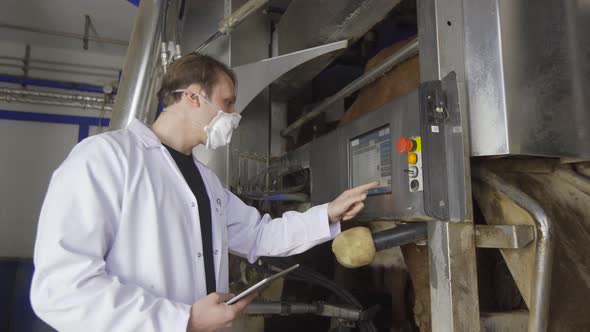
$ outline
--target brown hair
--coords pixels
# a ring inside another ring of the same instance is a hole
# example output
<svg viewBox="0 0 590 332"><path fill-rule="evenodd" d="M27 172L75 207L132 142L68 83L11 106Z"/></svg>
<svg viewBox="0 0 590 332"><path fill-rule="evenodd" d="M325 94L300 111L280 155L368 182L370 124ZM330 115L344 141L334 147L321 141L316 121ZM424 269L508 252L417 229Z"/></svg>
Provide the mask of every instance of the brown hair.
<svg viewBox="0 0 590 332"><path fill-rule="evenodd" d="M158 93L158 97L162 100L164 108L178 102L181 98L181 94L172 93L172 91L186 88L192 84L197 84L202 87L207 97L210 97L214 86L217 82L221 74L226 74L232 81L235 87L236 81L234 72L223 63L207 55L193 52L183 56L174 62L168 69L163 79L161 87Z"/></svg>

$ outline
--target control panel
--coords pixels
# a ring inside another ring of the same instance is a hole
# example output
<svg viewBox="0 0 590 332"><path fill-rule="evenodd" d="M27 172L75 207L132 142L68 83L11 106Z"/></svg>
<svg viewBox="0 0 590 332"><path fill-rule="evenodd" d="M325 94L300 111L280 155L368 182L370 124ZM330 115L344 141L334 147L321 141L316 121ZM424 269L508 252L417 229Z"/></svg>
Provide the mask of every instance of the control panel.
<svg viewBox="0 0 590 332"><path fill-rule="evenodd" d="M345 190L366 183L377 181L380 185L371 191L365 202L365 208L356 219L363 220L402 220L406 221L427 220L455 221L464 219L469 213L467 202L465 170L470 160L465 155L464 141L456 75L452 71L442 80L423 82L418 90L389 103L315 140L309 146L311 204L322 204L332 200Z"/></svg>
<svg viewBox="0 0 590 332"><path fill-rule="evenodd" d="M397 141L396 148L399 153L407 156L408 167L404 170L408 175L408 186L410 192L417 192L423 190L423 177L422 154L422 142L420 136L413 136L409 138L401 136Z"/></svg>
<svg viewBox="0 0 590 332"><path fill-rule="evenodd" d="M362 184L377 181L380 185L368 193L364 209L358 217L359 220L393 219L410 221L431 219L424 211L423 194L425 186L423 179L423 149L420 126L419 96L417 91L381 107L346 125L310 143L311 200L313 204L321 204L332 200L345 190Z"/></svg>

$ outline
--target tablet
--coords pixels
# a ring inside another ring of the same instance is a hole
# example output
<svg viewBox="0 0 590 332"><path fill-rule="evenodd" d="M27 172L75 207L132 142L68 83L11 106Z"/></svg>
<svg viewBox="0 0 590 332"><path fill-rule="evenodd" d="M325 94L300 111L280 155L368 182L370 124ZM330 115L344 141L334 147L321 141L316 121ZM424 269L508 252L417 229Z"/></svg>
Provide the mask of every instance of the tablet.
<svg viewBox="0 0 590 332"><path fill-rule="evenodd" d="M291 272L299 267L299 263L284 270L262 280L229 300L226 304L230 305L235 303L252 293L258 291L262 290L269 286L274 281L282 277L288 273Z"/></svg>

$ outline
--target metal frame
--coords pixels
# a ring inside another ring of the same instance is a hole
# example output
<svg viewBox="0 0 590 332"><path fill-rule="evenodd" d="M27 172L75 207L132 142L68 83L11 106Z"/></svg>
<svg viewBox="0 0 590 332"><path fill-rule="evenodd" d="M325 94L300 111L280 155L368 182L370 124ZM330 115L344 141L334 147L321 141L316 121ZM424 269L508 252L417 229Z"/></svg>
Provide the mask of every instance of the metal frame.
<svg viewBox="0 0 590 332"><path fill-rule="evenodd" d="M457 99L447 106L455 107L459 120L452 124L448 123L444 133L459 134L451 139L445 134L444 151L440 151L445 157L444 169L436 171L447 177L446 188L436 188L447 192L449 199L448 204L455 204L448 207L448 221L433 221L428 223L428 235L430 270L431 304L433 331L480 331L480 320L475 249L475 232L472 220L472 210L469 156L469 136L462 133L469 133L466 121L468 112L465 100L465 79L463 41L463 0L418 0L417 4L420 51L420 75L422 82L441 80L453 71L456 76L456 93L451 94ZM436 169L439 165L431 157L429 167Z"/></svg>
<svg viewBox="0 0 590 332"><path fill-rule="evenodd" d="M532 225L475 225L475 235L476 247L481 248L517 249L525 247L535 239L534 228Z"/></svg>
<svg viewBox="0 0 590 332"><path fill-rule="evenodd" d="M447 222L435 221L428 223L428 233L431 304L432 327L434 332L441 331L480 331L480 322L476 266L475 261L474 228L471 222Z"/></svg>
<svg viewBox="0 0 590 332"><path fill-rule="evenodd" d="M465 68L463 0L418 0L419 39L421 48L420 57L421 79L425 81L438 80L452 72L456 72L457 86L457 101L462 121L452 129L464 133L463 138L462 156L458 152L459 141L444 142L447 161L452 160L459 162L458 166L464 166L463 175L447 173L448 186L454 186L453 193L448 196L465 204L464 216L447 223L439 221L429 223L429 248L430 260L432 313L433 331L479 331L481 327L478 304L475 253L475 246L484 247L521 248L530 243L535 234L529 226L512 226L474 227L472 220L471 186L469 161L470 151L467 120L468 109L465 81ZM549 300L553 254L553 247L551 231L551 222L541 206L537 202L515 187L508 184L489 171L479 170L476 175L493 188L511 199L533 217L536 228L536 246L535 271L528 323L528 331L546 331L548 323ZM486 238L486 231L490 237Z"/></svg>

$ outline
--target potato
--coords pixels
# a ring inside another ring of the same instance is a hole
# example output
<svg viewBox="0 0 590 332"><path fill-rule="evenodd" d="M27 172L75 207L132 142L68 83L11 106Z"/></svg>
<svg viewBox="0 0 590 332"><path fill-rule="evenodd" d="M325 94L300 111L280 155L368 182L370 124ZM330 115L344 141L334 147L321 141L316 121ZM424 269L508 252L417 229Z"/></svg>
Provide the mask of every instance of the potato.
<svg viewBox="0 0 590 332"><path fill-rule="evenodd" d="M345 231L338 235L334 240L332 244L332 249L339 263L346 268L356 268L368 265L372 262L375 257L376 251L370 229L366 227L356 227Z"/></svg>

